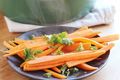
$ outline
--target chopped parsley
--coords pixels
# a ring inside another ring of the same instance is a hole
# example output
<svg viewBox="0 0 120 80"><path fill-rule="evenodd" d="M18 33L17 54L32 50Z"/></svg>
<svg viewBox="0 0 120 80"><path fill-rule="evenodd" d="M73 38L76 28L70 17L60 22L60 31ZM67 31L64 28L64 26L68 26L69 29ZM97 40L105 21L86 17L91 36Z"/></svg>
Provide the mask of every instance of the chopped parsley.
<svg viewBox="0 0 120 80"><path fill-rule="evenodd" d="M69 45L73 44L73 41L71 39L67 38L67 34L68 36L67 32L64 32L57 34L46 35L44 36L48 39L48 43L54 44L57 43Z"/></svg>
<svg viewBox="0 0 120 80"><path fill-rule="evenodd" d="M53 75L51 73L46 73L42 75L45 77L49 78Z"/></svg>
<svg viewBox="0 0 120 80"><path fill-rule="evenodd" d="M32 51L34 55L35 55L39 54L43 52L43 50L34 50Z"/></svg>
<svg viewBox="0 0 120 80"><path fill-rule="evenodd" d="M90 49L93 50L97 50L97 47L95 46L91 46Z"/></svg>
<svg viewBox="0 0 120 80"><path fill-rule="evenodd" d="M35 58L35 55L39 54L43 52L42 50L32 50L28 48L27 48L25 49L24 49L25 61L31 60Z"/></svg>
<svg viewBox="0 0 120 80"><path fill-rule="evenodd" d="M25 61L27 61L33 59L34 59L34 57L31 52L31 49L25 48L27 49L24 49Z"/></svg>

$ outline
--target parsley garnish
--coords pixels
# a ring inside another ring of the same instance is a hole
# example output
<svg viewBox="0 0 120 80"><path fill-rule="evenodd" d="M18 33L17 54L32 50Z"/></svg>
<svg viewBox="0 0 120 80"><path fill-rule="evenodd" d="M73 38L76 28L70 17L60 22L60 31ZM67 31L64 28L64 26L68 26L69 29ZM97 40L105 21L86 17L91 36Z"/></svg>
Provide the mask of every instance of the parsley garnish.
<svg viewBox="0 0 120 80"><path fill-rule="evenodd" d="M45 77L50 78L52 74L50 73L46 73L42 75Z"/></svg>
<svg viewBox="0 0 120 80"><path fill-rule="evenodd" d="M57 34L46 35L44 36L48 39L48 43L52 43L53 44L57 43L69 45L73 44L73 41L68 38L67 37L68 33L67 35L67 32L64 32Z"/></svg>
<svg viewBox="0 0 120 80"><path fill-rule="evenodd" d="M31 60L35 58L35 55L39 54L43 52L42 50L32 50L27 48L25 49L24 49L25 61Z"/></svg>
<svg viewBox="0 0 120 80"><path fill-rule="evenodd" d="M95 46L91 46L90 49L93 50L97 50L97 47Z"/></svg>
<svg viewBox="0 0 120 80"><path fill-rule="evenodd" d="M33 59L34 59L34 57L31 52L31 49L26 48L24 51L25 58L25 62L26 61Z"/></svg>

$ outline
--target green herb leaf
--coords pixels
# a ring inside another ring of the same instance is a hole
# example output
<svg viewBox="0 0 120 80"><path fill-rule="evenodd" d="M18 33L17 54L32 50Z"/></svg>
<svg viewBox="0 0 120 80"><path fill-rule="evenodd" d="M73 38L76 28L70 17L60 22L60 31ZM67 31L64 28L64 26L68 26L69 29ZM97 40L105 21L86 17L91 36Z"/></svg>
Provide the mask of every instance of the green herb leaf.
<svg viewBox="0 0 120 80"><path fill-rule="evenodd" d="M75 67L70 70L74 73L79 71L79 69Z"/></svg>
<svg viewBox="0 0 120 80"><path fill-rule="evenodd" d="M45 77L50 78L52 74L50 73L46 73L42 75Z"/></svg>
<svg viewBox="0 0 120 80"><path fill-rule="evenodd" d="M45 35L45 36L48 40L48 43L55 44L53 43L57 43L69 45L73 44L73 41L68 38L67 37L68 33L67 35L67 32L61 32L63 33L49 35Z"/></svg>
<svg viewBox="0 0 120 80"><path fill-rule="evenodd" d="M60 69L62 74L65 75L65 72L67 68L67 65L63 65Z"/></svg>
<svg viewBox="0 0 120 80"><path fill-rule="evenodd" d="M81 42L80 44L76 50L77 51L83 51L84 49L83 44Z"/></svg>
<svg viewBox="0 0 120 80"><path fill-rule="evenodd" d="M34 57L31 52L31 49L25 48L27 49L24 49L25 60L27 61L33 59L34 59Z"/></svg>
<svg viewBox="0 0 120 80"><path fill-rule="evenodd" d="M66 76L69 76L71 72L70 73L70 69L67 69L65 73Z"/></svg>
<svg viewBox="0 0 120 80"><path fill-rule="evenodd" d="M93 50L97 50L97 47L95 46L91 46L90 49Z"/></svg>
<svg viewBox="0 0 120 80"><path fill-rule="evenodd" d="M70 45L74 43L73 42L71 39L67 38L63 38L62 40L62 44Z"/></svg>
<svg viewBox="0 0 120 80"><path fill-rule="evenodd" d="M43 52L43 50L34 50L32 51L33 55L35 55L39 54Z"/></svg>
<svg viewBox="0 0 120 80"><path fill-rule="evenodd" d="M62 38L66 38L68 34L66 33L68 32L61 32L63 33L59 33L58 36Z"/></svg>

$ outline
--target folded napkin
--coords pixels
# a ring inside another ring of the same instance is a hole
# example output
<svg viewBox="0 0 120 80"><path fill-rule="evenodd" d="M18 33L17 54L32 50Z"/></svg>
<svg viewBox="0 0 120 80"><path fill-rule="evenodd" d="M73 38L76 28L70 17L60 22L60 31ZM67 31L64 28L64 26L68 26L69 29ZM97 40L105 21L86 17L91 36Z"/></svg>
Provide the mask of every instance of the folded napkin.
<svg viewBox="0 0 120 80"><path fill-rule="evenodd" d="M78 28L84 26L89 26L87 27L92 26L103 24L108 24L112 22L113 21L114 11L115 13L114 8L114 6L110 4L103 3L102 1L100 2L98 1L90 13L89 12L86 16L81 19L74 21L73 22L59 25L58 26L65 26L72 27L76 27ZM33 25L29 24L24 24L12 21L6 17L5 18L6 22L9 30L9 32L24 32L35 29L44 27L48 27L46 26ZM54 25L56 26L58 25Z"/></svg>

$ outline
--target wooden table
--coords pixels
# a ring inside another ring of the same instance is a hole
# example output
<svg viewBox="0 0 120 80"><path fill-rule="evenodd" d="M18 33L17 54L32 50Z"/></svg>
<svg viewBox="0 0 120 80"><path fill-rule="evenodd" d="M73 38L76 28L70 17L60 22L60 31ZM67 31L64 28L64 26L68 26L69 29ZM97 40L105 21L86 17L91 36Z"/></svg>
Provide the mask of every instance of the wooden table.
<svg viewBox="0 0 120 80"><path fill-rule="evenodd" d="M83 80L120 80L120 75L119 77L120 71L120 62L119 64L120 58L120 41L115 42L117 43L115 47L111 50L111 54L106 65L102 70L95 74ZM22 76L17 73L8 65L7 60L2 57L2 55L4 54L0 53L0 80L30 80L29 78ZM104 33L100 35L104 35L114 33L120 33L119 31L120 29L120 25L119 20L120 22L120 15L119 17L120 11L118 10L117 14L116 14L114 23L113 23L110 25L105 25L93 27L94 30L95 28L95 30L103 32ZM3 16L0 16L0 50L4 50L5 48L2 44L4 40L9 40L15 38L15 37L20 35L22 33L10 33L7 28L7 26L4 20Z"/></svg>

